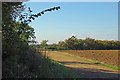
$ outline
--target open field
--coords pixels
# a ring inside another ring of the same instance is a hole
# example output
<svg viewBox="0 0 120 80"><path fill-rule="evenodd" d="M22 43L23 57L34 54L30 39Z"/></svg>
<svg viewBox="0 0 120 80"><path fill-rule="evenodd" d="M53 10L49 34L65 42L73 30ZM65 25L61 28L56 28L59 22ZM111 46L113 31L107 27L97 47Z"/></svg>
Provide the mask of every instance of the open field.
<svg viewBox="0 0 120 80"><path fill-rule="evenodd" d="M118 56L120 53L117 53L120 51L116 50L63 50L60 52L64 52L74 55L81 57L84 57L85 58L94 60L102 62L110 65L117 66L118 66Z"/></svg>
<svg viewBox="0 0 120 80"><path fill-rule="evenodd" d="M107 67L103 65L93 63L93 62L86 61L86 60L75 55L71 55L71 54L64 52L54 51L50 51L48 52L47 53L48 57L56 61L61 64L62 64L66 67L75 71L79 76L81 78L118 78L118 70L117 70L110 68ZM116 79L112 79L114 80Z"/></svg>

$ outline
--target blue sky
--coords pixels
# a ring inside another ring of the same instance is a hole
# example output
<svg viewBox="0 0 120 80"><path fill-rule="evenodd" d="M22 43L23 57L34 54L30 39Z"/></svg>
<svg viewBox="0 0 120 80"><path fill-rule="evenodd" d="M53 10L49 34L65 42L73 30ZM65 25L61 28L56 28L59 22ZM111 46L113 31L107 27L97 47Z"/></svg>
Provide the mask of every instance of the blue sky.
<svg viewBox="0 0 120 80"><path fill-rule="evenodd" d="M55 43L61 40L64 40L68 38L73 35L74 35L78 38L85 39L83 38L90 37L95 39L106 40L118 40L118 3L116 2L52 2L28 2L27 1L26 6L31 7L31 8L35 14L45 9L56 6L60 6L61 8L60 10L46 13L42 16L38 18L30 24L35 30L36 35L37 39L35 39L39 42L41 42L43 40L49 40L49 43Z"/></svg>
<svg viewBox="0 0 120 80"><path fill-rule="evenodd" d="M119 2L119 0L31 0L28 2Z"/></svg>

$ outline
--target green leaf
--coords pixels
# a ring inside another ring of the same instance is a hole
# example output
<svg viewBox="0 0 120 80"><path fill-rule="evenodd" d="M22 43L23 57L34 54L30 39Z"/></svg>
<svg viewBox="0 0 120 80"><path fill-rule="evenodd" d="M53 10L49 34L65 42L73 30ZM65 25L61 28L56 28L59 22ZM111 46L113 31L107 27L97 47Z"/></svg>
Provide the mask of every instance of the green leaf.
<svg viewBox="0 0 120 80"><path fill-rule="evenodd" d="M41 13L36 14L39 16L41 16Z"/></svg>
<svg viewBox="0 0 120 80"><path fill-rule="evenodd" d="M44 14L43 10L41 13L42 14Z"/></svg>

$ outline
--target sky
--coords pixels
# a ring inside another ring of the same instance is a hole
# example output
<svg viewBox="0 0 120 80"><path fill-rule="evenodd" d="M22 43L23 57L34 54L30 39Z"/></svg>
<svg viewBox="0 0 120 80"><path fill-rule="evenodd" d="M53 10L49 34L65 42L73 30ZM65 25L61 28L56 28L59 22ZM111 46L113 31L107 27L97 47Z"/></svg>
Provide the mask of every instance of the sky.
<svg viewBox="0 0 120 80"><path fill-rule="evenodd" d="M37 13L43 10L56 6L60 6L61 8L60 10L56 11L48 12L41 16L42 17L37 18L32 22L29 24L35 29L35 33L36 39L39 43L40 42L43 40L48 40L48 43L56 43L62 40L64 40L72 36L73 35L75 35L77 38L84 39L87 37L88 37L101 40L118 40L118 3L116 2L27 2L26 5L27 7L31 7L31 8L33 11L33 13Z"/></svg>
<svg viewBox="0 0 120 80"><path fill-rule="evenodd" d="M29 0L29 2L119 2L119 0ZM20 1L24 1L26 0L22 0Z"/></svg>

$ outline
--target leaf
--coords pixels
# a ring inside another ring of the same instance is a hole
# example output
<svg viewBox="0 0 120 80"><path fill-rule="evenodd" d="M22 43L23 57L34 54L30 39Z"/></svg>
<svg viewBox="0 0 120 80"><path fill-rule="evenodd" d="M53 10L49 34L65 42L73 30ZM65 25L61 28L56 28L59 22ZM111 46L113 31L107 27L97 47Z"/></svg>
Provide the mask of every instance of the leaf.
<svg viewBox="0 0 120 80"><path fill-rule="evenodd" d="M36 18L32 17L30 17L34 20Z"/></svg>
<svg viewBox="0 0 120 80"><path fill-rule="evenodd" d="M52 11L52 9L48 9L48 11Z"/></svg>
<svg viewBox="0 0 120 80"><path fill-rule="evenodd" d="M41 13L42 14L44 14L43 10Z"/></svg>
<svg viewBox="0 0 120 80"><path fill-rule="evenodd" d="M46 12L49 10L47 9L45 10L43 11Z"/></svg>
<svg viewBox="0 0 120 80"><path fill-rule="evenodd" d="M38 17L38 15L32 15L30 16Z"/></svg>
<svg viewBox="0 0 120 80"><path fill-rule="evenodd" d="M60 6L57 8L60 9Z"/></svg>
<svg viewBox="0 0 120 80"><path fill-rule="evenodd" d="M57 6L56 9L57 10L58 10Z"/></svg>
<svg viewBox="0 0 120 80"><path fill-rule="evenodd" d="M31 12L33 11L29 8L31 7L28 7L29 11Z"/></svg>
<svg viewBox="0 0 120 80"><path fill-rule="evenodd" d="M51 9L54 10L55 10L55 6L54 8Z"/></svg>
<svg viewBox="0 0 120 80"><path fill-rule="evenodd" d="M19 19L22 20L22 18Z"/></svg>
<svg viewBox="0 0 120 80"><path fill-rule="evenodd" d="M39 16L41 16L41 13L36 14Z"/></svg>
<svg viewBox="0 0 120 80"><path fill-rule="evenodd" d="M38 15L33 15L36 17L38 17Z"/></svg>

